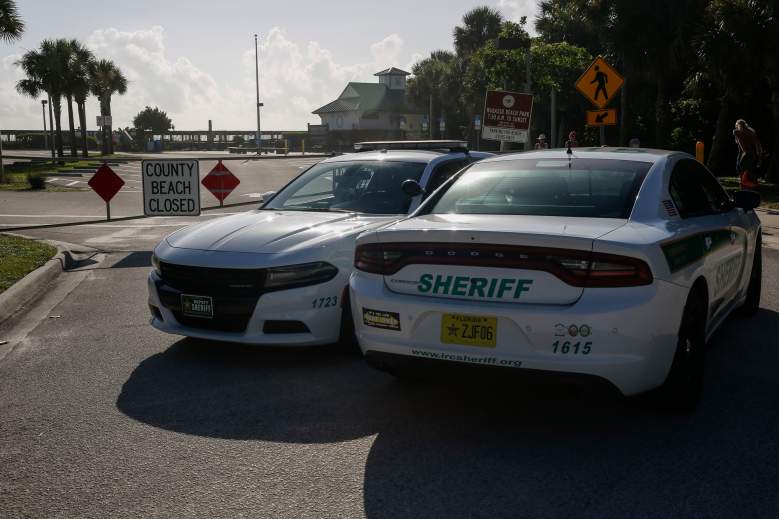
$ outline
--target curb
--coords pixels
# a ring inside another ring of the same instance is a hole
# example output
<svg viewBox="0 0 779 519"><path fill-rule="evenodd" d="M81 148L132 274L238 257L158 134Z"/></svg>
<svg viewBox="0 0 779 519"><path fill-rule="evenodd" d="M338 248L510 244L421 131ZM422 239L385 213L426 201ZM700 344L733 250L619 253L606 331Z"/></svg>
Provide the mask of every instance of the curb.
<svg viewBox="0 0 779 519"><path fill-rule="evenodd" d="M68 248L69 244L44 240L38 240L57 247L58 253L44 264L31 272L0 294L0 325L16 314L23 308L43 295L47 286L52 282L64 271L73 266L75 262Z"/></svg>

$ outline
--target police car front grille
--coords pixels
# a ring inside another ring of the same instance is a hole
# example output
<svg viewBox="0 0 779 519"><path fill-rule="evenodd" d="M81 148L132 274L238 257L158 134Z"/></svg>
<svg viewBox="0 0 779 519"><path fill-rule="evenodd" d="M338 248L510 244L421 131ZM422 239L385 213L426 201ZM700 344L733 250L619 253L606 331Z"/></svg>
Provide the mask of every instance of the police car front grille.
<svg viewBox="0 0 779 519"><path fill-rule="evenodd" d="M245 295L257 295L262 289L265 275L263 269L230 269L186 266L163 262L160 266L162 279L169 286L188 294L217 296L222 295L236 296Z"/></svg>

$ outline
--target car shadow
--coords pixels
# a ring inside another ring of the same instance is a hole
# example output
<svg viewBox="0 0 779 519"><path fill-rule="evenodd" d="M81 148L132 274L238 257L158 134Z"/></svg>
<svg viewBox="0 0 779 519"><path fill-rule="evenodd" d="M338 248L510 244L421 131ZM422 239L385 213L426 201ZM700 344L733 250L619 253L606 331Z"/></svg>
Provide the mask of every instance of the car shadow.
<svg viewBox="0 0 779 519"><path fill-rule="evenodd" d="M700 407L690 416L672 416L655 409L653 398L623 399L593 386L561 386L476 377L421 383L402 382L366 367L360 358L334 354L325 348L309 350L254 350L185 339L140 363L123 387L116 406L129 417L167 430L208 437L300 443L329 443L376 435L365 465L363 506L368 517L424 516L429 517L587 517L778 516L779 502L774 486L778 478L779 382L778 313L763 309L752 319L729 319L711 341L708 353L706 391Z"/></svg>

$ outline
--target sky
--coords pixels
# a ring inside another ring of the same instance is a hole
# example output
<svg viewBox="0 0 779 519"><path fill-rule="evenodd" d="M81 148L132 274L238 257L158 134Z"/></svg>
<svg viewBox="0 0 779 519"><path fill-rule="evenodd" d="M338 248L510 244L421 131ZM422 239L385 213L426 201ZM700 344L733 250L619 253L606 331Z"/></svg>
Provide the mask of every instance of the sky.
<svg viewBox="0 0 779 519"><path fill-rule="evenodd" d="M310 112L338 97L348 81L376 82L375 72L394 65L410 72L413 64L436 49L453 49L452 30L468 10L484 4L500 10L507 19L516 20L527 15L530 27L537 11L536 0L357 0L289 0L285 1L245 0L212 1L192 0L134 0L127 2L96 0L17 0L18 9L28 28L21 39L12 43L0 42L0 129L38 129L42 127L41 102L18 94L14 84L24 76L15 63L26 50L35 49L44 38L78 38L99 57L113 60L124 72L129 81L127 94L112 98L114 126L130 126L134 115L148 105L166 111L178 130L206 129L210 118L215 130L256 130L254 34L259 34L260 92L263 130L306 130L306 123L319 124L319 118ZM98 110L97 102L91 97L87 105L87 120L92 130ZM63 107L63 128L68 122Z"/></svg>

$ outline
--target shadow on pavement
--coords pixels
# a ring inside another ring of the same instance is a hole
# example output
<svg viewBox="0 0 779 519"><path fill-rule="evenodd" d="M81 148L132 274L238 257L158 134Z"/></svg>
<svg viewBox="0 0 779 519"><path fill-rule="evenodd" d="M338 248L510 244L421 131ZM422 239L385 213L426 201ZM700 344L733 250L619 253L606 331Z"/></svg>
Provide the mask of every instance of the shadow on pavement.
<svg viewBox="0 0 779 519"><path fill-rule="evenodd" d="M403 383L367 368L359 358L335 355L325 349L313 350L253 351L221 344L181 340L164 352L142 361L125 384L117 402L118 408L133 419L168 430L210 437L308 443L336 442L377 434L364 468L364 505L367 516L482 517L687 517L694 516L765 517L779 514L776 486L779 456L778 349L779 313L763 309L754 319L731 319L714 335L708 354L706 394L700 408L690 417L673 417L655 411L646 398L624 400L599 390L522 384L472 378L420 384Z"/></svg>

